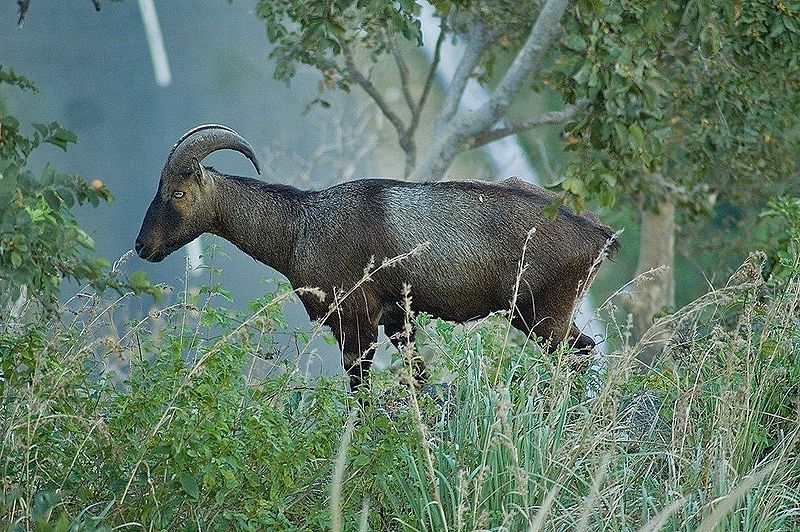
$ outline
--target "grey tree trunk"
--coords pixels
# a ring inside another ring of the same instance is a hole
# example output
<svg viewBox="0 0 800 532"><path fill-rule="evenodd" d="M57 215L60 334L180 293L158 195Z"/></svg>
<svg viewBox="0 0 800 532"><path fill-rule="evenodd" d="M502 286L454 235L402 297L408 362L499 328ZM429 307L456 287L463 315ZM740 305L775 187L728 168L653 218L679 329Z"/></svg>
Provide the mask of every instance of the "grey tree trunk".
<svg viewBox="0 0 800 532"><path fill-rule="evenodd" d="M654 210L644 210L641 215L640 252L636 275L643 277L636 285L629 307L633 320L633 333L634 341L641 342L637 356L640 362L649 366L661 351L669 333L665 330L651 330L655 316L665 308L674 307L675 301L674 260L675 254L675 203L668 199L659 203Z"/></svg>
<svg viewBox="0 0 800 532"><path fill-rule="evenodd" d="M9 313L7 322L5 324L5 328L9 331L15 333L20 332L23 322L26 310L29 305L29 300L27 296L27 285L22 285L20 289L20 295L16 300L8 304ZM0 324L0 328L2 328L2 324Z"/></svg>

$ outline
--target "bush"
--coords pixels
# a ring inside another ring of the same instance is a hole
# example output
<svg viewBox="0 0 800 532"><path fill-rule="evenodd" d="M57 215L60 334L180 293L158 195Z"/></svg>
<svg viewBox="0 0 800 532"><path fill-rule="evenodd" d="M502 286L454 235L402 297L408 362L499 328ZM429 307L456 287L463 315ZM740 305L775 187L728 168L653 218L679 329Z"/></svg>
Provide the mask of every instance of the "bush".
<svg viewBox="0 0 800 532"><path fill-rule="evenodd" d="M308 342L320 329L296 335L286 350L281 306L293 295L286 286L253 302L246 314L223 308L225 293L218 285L177 296L176 301L117 331L111 314L115 308L97 296L72 310L74 319L27 325L23 331L0 335L3 358L0 463L0 523L7 527L67 530L137 525L143 528L332 529L449 530L496 529L792 530L800 526L800 462L797 455L800 423L797 309L800 299L800 267L775 286L762 281L760 258L752 257L724 289L706 295L658 325L674 331L663 363L646 376L630 370L638 347L625 347L585 375L574 374L569 351L546 357L533 343L508 337L508 322L496 317L462 328L420 316L440 365L454 376L451 382L416 393L386 372L375 371L363 409L345 390L343 378L307 378L295 353L308 354ZM287 360L273 359L280 348L293 353Z"/></svg>
<svg viewBox="0 0 800 532"><path fill-rule="evenodd" d="M56 311L62 279L71 279L90 283L97 289L133 290L158 296L158 292L141 273L122 280L108 270L108 261L93 255L94 240L78 225L71 210L77 205L88 203L96 207L102 201L111 202L111 194L100 179L88 183L80 176L61 172L48 163L38 177L28 168L28 159L33 151L48 143L64 149L78 141L74 133L56 123L33 123L31 134L26 134L16 117L0 110L0 318L20 318L24 309L15 303L36 301L47 314ZM0 65L0 90L4 84L24 90L38 91L34 83L12 71L4 71Z"/></svg>

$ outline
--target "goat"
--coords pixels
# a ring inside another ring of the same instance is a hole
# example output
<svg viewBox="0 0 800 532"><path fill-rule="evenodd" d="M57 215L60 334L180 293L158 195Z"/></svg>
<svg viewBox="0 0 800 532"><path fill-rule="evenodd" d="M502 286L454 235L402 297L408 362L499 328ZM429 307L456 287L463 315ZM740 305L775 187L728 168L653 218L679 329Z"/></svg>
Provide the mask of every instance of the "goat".
<svg viewBox="0 0 800 532"><path fill-rule="evenodd" d="M315 192L249 178L226 175L200 163L211 152L227 148L241 152L261 174L251 144L227 126L209 124L185 132L171 150L161 174L158 190L146 213L135 246L138 256L156 263L204 233L213 233L231 242L247 254L285 275L294 287L319 287L328 295L324 302L310 293L298 295L310 317L330 326L339 344L352 391L359 387L369 371L380 325L399 350L405 317L401 302L405 283L413 287L413 310L456 322L466 322L515 305L510 318L513 326L529 336L533 332L550 350L567 337L581 353L588 353L596 344L571 321L576 300L591 279L596 259L607 249L612 252L619 248L610 228L599 223L594 213L579 215L560 205L553 219L544 212L555 196L550 192L513 177L500 183L474 181L406 182L387 179L366 179L347 182ZM423 242L431 245L389 268L381 268L330 313L331 294L353 288L362 278L365 265L405 254ZM523 247L527 242L527 268L519 268ZM528 241L531 228L537 229Z"/></svg>

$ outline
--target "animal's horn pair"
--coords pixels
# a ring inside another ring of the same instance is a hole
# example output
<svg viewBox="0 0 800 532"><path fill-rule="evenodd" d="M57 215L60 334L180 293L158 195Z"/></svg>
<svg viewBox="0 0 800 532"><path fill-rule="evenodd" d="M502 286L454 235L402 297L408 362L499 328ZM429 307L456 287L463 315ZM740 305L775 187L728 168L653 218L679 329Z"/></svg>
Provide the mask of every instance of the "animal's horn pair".
<svg viewBox="0 0 800 532"><path fill-rule="evenodd" d="M172 148L168 156L164 171L178 172L187 171L191 166L193 159L200 161L213 152L224 149L230 149L240 152L250 160L260 175L260 168L251 145L235 131L227 126L216 124L204 124L196 127L184 133Z"/></svg>

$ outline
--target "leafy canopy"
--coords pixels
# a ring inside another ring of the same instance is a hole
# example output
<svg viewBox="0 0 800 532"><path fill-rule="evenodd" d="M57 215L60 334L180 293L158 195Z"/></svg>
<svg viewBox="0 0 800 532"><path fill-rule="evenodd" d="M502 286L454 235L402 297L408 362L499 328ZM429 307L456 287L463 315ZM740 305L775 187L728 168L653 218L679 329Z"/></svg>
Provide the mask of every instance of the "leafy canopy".
<svg viewBox="0 0 800 532"><path fill-rule="evenodd" d="M589 196L596 195L608 206L621 196L645 198L647 204L669 197L694 214L708 213L720 195L736 201L784 179L797 168L800 60L800 3L769 0L714 1L678 0L581 0L571 3L546 63L530 80L534 89L552 88L567 102L588 101L587 111L575 114L568 126L567 145L574 154L559 187L567 199L580 209ZM353 80L342 64L344 56L361 49L374 64L389 53L395 39L421 45L420 12L423 1L350 1L262 0L257 5L257 17L266 23L268 37L275 46L270 56L276 61L275 77L289 81L300 63L313 66L323 74L321 87L349 90ZM442 1L431 2L440 17L447 16L450 38L466 42L477 37L470 31L480 26L492 32L493 45L484 52L481 67L472 73L480 82L491 83L493 71L508 62L508 56L520 47L545 2Z"/></svg>
<svg viewBox="0 0 800 532"><path fill-rule="evenodd" d="M569 125L576 141L571 146L580 161L569 173L581 176L588 188L598 191L607 204L620 193L638 194L655 201L666 195L696 213L708 211L718 196L740 202L766 184L783 180L797 169L800 72L800 4L758 0L697 2L676 0L656 2L577 2L566 21L562 50L551 74L555 86L567 99L586 98L593 102L587 113Z"/></svg>

